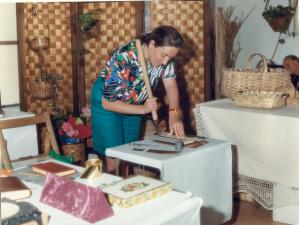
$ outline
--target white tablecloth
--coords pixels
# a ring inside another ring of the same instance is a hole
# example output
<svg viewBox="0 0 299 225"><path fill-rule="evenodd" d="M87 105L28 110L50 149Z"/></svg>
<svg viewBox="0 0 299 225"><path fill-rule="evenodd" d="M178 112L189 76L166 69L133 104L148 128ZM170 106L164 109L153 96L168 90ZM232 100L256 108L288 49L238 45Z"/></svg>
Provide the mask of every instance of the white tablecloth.
<svg viewBox="0 0 299 225"><path fill-rule="evenodd" d="M113 207L114 216L113 216L93 224L96 225L183 225L200 225L200 208L202 203L201 199L190 195L190 193L181 193L173 191L164 195L127 209L124 209ZM62 211L39 202L39 199L43 188L39 185L27 182L26 184L33 192L31 197L24 200L32 203L42 211L50 215L49 225L90 225L90 223L75 217ZM102 177L92 180L79 179L78 181L93 186L97 186L102 183L109 184L121 179L120 178L109 174L103 174ZM72 166L79 171L83 171L83 168Z"/></svg>
<svg viewBox="0 0 299 225"><path fill-rule="evenodd" d="M233 102L228 99L222 99L214 101L203 103L196 106L197 117L201 116L202 121L207 133L208 137L218 139L226 140L237 146L237 172L240 174L281 184L293 187L299 187L299 150L298 146L299 128L299 106L288 106L285 108L267 110L242 108L234 106ZM199 118L197 118L198 133L201 133L199 126Z"/></svg>
<svg viewBox="0 0 299 225"><path fill-rule="evenodd" d="M175 155L169 155L135 151L131 150L137 146L124 145L106 149L106 154L111 157L115 157L127 161L156 168L161 171L161 179L172 183L175 189L183 191L191 191L194 195L203 199L203 204L201 217L203 224L218 224L231 219L232 207L232 163L230 143L228 142L209 139L207 144L195 149L185 149L182 153ZM150 140L136 142L150 145L154 145L159 149L172 149L175 147L172 146L155 143Z"/></svg>

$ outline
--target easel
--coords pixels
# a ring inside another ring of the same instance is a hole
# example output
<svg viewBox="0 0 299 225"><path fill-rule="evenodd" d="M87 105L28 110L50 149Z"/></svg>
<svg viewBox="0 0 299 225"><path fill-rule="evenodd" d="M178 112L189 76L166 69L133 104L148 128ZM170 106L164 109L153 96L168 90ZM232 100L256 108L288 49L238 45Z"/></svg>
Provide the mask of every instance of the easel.
<svg viewBox="0 0 299 225"><path fill-rule="evenodd" d="M17 119L3 120L0 121L0 174L2 169L11 169L9 156L7 148L7 144L4 138L2 130L4 129L11 128L20 127L29 125L40 124L45 124L47 129L46 134L45 142L44 153L48 153L52 145L53 150L60 155L59 150L52 125L49 114L50 113L46 112L41 115L30 117Z"/></svg>

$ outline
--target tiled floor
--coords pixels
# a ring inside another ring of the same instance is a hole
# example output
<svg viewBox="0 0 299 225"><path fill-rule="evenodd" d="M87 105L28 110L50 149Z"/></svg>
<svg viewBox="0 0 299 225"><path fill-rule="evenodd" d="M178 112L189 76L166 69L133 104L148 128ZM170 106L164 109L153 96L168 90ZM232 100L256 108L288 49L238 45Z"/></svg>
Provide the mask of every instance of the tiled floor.
<svg viewBox="0 0 299 225"><path fill-rule="evenodd" d="M246 202L247 201L234 200L233 216L231 221L228 222L222 225L287 225L284 223L274 222L272 219L272 211L267 210L260 206L254 203Z"/></svg>

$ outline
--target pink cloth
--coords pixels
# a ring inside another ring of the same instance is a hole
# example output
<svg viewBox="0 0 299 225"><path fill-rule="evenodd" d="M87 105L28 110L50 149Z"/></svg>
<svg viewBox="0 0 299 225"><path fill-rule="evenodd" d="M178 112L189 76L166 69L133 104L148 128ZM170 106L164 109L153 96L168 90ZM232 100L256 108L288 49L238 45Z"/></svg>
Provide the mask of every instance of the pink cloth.
<svg viewBox="0 0 299 225"><path fill-rule="evenodd" d="M48 173L40 199L40 201L48 205L61 210L65 212L73 215L87 221L93 223L111 216L113 215L113 212L105 197L104 193L99 189L76 182L73 181L65 177L60 177L50 173Z"/></svg>

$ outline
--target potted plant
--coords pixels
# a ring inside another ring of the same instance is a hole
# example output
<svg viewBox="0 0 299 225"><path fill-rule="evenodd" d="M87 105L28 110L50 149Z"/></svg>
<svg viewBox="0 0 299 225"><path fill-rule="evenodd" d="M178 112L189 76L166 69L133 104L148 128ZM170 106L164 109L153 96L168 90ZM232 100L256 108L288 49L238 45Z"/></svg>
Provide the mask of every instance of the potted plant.
<svg viewBox="0 0 299 225"><path fill-rule="evenodd" d="M269 5L270 1L271 0L264 0L265 4L265 8L262 14L262 15L269 24L274 32L286 33L288 31L289 25L294 14L296 10L297 2L297 1L292 2L291 0L288 1L289 5L287 6L278 5L276 6Z"/></svg>
<svg viewBox="0 0 299 225"><path fill-rule="evenodd" d="M56 114L53 119L55 128L58 133L59 142L62 146L62 150L64 155L69 156L73 156L75 162L79 161L83 161L85 154L85 143L84 145L85 140L91 137L92 133L90 122L91 113L89 108L84 108L81 113L77 116L71 113L67 115L63 114Z"/></svg>
<svg viewBox="0 0 299 225"><path fill-rule="evenodd" d="M85 139L91 137L90 116L90 109L86 108L84 108L80 114L79 116L76 116L71 113L68 115L62 114L58 114L54 116L54 123L57 131L62 142L63 143L73 143L80 142L80 140Z"/></svg>
<svg viewBox="0 0 299 225"><path fill-rule="evenodd" d="M99 34L99 20L98 18L101 10L97 9L96 10L82 14L79 17L79 24L81 32L83 32L83 33L87 39L93 38L98 36Z"/></svg>

